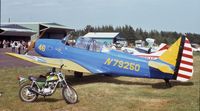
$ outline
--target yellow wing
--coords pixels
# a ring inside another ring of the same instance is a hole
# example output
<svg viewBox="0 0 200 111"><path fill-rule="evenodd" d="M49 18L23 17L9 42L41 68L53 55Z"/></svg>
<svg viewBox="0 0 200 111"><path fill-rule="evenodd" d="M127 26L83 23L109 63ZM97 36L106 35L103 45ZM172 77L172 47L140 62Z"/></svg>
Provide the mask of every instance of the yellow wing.
<svg viewBox="0 0 200 111"><path fill-rule="evenodd" d="M60 68L61 65L64 64L63 69L75 71L86 73L91 73L90 71L78 64L72 61L65 59L61 59L49 58L36 56L24 55L17 54L13 53L5 53L8 55L16 57L30 62L41 65L53 67Z"/></svg>

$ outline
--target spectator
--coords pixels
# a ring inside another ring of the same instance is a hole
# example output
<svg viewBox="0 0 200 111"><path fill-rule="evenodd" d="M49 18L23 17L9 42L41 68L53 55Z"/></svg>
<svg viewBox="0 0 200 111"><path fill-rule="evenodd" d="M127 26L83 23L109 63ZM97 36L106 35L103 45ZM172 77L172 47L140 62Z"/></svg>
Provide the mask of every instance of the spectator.
<svg viewBox="0 0 200 111"><path fill-rule="evenodd" d="M3 40L3 44L2 42L3 45L3 48L6 48L6 40Z"/></svg>
<svg viewBox="0 0 200 111"><path fill-rule="evenodd" d="M22 47L23 45L22 50L25 50L26 45L25 41L22 41Z"/></svg>
<svg viewBox="0 0 200 111"><path fill-rule="evenodd" d="M21 51L22 45L18 40L17 45L16 47L18 51L18 54L21 54Z"/></svg>
<svg viewBox="0 0 200 111"><path fill-rule="evenodd" d="M28 48L28 42L25 42L25 52Z"/></svg>
<svg viewBox="0 0 200 111"><path fill-rule="evenodd" d="M15 52L15 40L13 43L12 40L10 44L12 51L13 52Z"/></svg>

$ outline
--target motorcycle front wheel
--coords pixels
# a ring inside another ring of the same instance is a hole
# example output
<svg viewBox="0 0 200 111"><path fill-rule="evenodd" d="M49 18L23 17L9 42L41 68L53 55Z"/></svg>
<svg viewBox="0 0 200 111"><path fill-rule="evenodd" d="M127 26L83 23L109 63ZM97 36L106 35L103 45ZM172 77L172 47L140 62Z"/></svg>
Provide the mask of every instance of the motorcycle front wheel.
<svg viewBox="0 0 200 111"><path fill-rule="evenodd" d="M78 102L78 97L77 92L69 85L67 85L63 87L62 92L63 98L65 99L66 103L70 104L74 104Z"/></svg>
<svg viewBox="0 0 200 111"><path fill-rule="evenodd" d="M22 101L27 102L32 102L36 100L38 96L36 93L29 91L29 88L32 86L30 84L26 84L22 86L19 91L19 96Z"/></svg>

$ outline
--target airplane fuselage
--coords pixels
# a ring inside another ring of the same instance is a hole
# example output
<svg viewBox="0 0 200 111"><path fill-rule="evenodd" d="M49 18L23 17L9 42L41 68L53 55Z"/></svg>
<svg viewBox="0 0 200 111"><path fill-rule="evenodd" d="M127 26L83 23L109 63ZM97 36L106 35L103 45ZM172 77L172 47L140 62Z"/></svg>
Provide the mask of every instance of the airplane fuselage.
<svg viewBox="0 0 200 111"><path fill-rule="evenodd" d="M41 39L42 40L38 40L35 46L35 51L42 56L46 57L55 58L67 59L79 64L90 71L94 74L108 74L118 76L130 76L134 77L155 78L172 78L172 75L166 74L161 74L161 72L152 68L148 65L149 61L148 59L142 58L114 50L109 50L104 52L90 51L86 49L77 48L72 46L65 45L61 40Z"/></svg>

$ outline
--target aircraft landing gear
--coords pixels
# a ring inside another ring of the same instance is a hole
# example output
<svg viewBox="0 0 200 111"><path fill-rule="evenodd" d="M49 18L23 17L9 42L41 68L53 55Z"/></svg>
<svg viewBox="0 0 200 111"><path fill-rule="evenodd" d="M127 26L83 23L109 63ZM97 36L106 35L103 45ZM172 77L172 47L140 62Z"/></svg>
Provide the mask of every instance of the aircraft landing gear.
<svg viewBox="0 0 200 111"><path fill-rule="evenodd" d="M171 82L170 84L169 79L164 79L167 87L172 87Z"/></svg>
<svg viewBox="0 0 200 111"><path fill-rule="evenodd" d="M81 72L76 72L75 70L74 75L75 78L79 78L83 77L83 73Z"/></svg>

